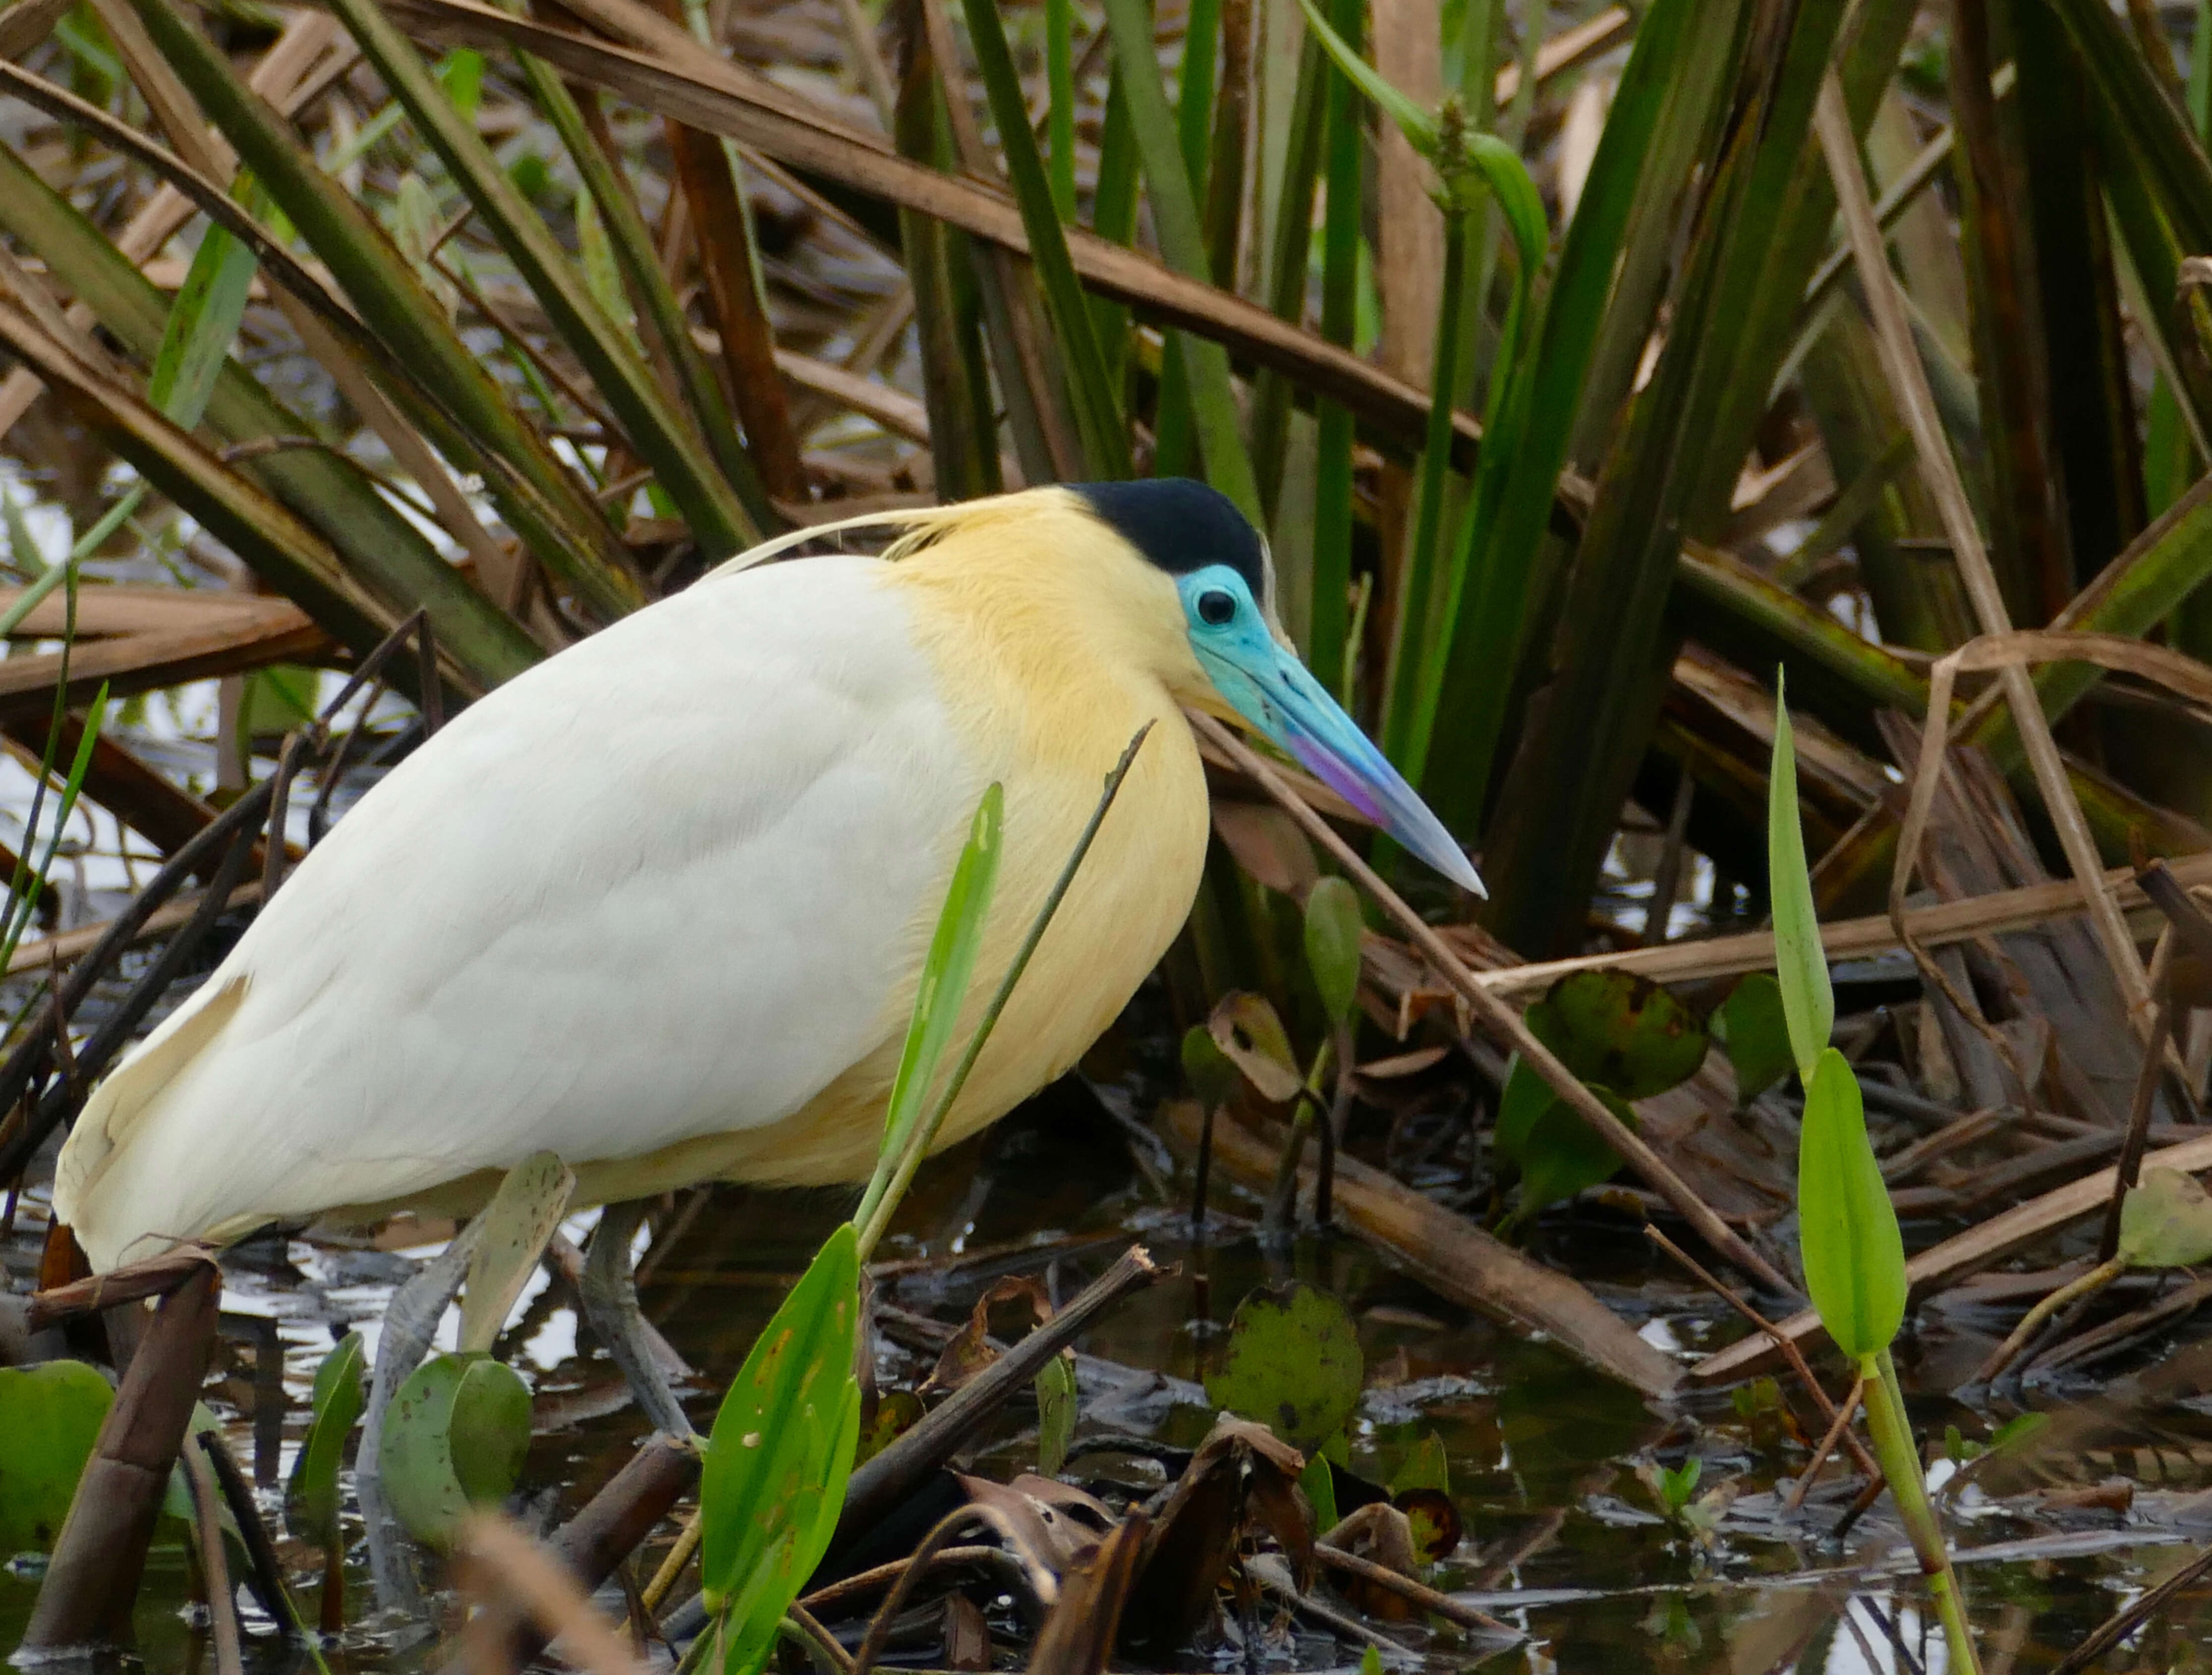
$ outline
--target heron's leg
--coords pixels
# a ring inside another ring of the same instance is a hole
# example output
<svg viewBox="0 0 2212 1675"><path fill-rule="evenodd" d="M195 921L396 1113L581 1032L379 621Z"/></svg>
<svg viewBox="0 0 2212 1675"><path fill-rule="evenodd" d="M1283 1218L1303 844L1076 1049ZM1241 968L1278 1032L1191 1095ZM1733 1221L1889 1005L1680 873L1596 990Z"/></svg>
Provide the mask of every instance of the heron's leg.
<svg viewBox="0 0 2212 1675"><path fill-rule="evenodd" d="M629 1253L634 1237L648 1206L643 1199L607 1205L591 1237L580 1293L586 1322L616 1361L641 1409L657 1430L683 1438L694 1433L656 1356L637 1299Z"/></svg>
<svg viewBox="0 0 2212 1675"><path fill-rule="evenodd" d="M356 1469L356 1492L368 1540L374 1579L380 1605L387 1608L412 1606L419 1598L403 1536L382 1496L379 1462L381 1429L386 1410L400 1386L422 1362L434 1340L440 1320L460 1288L477 1238L478 1224L473 1222L396 1290L388 1303L380 1334Z"/></svg>

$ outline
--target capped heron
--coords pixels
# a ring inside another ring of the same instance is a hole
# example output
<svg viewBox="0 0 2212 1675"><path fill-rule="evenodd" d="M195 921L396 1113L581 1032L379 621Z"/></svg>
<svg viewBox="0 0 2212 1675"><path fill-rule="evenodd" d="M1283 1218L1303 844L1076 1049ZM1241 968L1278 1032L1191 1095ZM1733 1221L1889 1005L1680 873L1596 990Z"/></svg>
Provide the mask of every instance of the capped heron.
<svg viewBox="0 0 2212 1675"><path fill-rule="evenodd" d="M1004 785L1004 853L978 975L1003 971L1095 807L1103 778L1139 725L1158 723L939 1136L943 1145L975 1133L1069 1068L1105 1029L1169 947L1195 898L1208 838L1206 784L1182 704L1243 718L1458 885L1481 888L1450 835L1287 648L1265 543L1228 500L1195 482L1161 480L1051 489L850 520L899 531L885 555L760 562L822 531L783 537L537 665L470 707L373 788L300 865L213 974L97 1088L60 1154L53 1202L97 1271L190 1237L224 1243L269 1225L367 1222L404 1205L471 1211L523 1156L550 1150L576 1172L576 1203L618 1205L705 1180L817 1185L867 1177L927 941L972 812L988 782ZM602 1336L630 1293L626 1260L636 1216L608 1214L594 1240L586 1301ZM683 1423L665 1387L638 1393L656 1423ZM609 1344L636 1387L637 1344Z"/></svg>

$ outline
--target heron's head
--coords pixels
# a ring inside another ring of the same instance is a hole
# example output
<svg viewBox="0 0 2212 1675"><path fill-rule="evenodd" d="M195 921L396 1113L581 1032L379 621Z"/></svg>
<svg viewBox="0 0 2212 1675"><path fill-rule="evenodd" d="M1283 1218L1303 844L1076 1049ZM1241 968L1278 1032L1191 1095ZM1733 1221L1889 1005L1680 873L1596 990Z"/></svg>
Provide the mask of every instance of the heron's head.
<svg viewBox="0 0 2212 1675"><path fill-rule="evenodd" d="M1275 614L1273 566L1265 541L1230 500L1202 482L1174 478L1077 485L1071 491L1146 564L1164 577L1173 590L1182 641L1165 660L1170 685L1184 701L1243 722L1267 737L1440 874L1473 892L1484 892L1478 875L1448 830L1298 658Z"/></svg>

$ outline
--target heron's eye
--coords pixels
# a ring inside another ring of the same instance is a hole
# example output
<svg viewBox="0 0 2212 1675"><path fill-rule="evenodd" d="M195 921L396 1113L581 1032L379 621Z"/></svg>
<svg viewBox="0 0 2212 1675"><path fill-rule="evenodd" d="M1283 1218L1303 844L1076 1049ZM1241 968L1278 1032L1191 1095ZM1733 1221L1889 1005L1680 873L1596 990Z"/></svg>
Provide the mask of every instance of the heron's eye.
<svg viewBox="0 0 2212 1675"><path fill-rule="evenodd" d="M1210 625L1219 626L1228 623L1236 615L1237 604L1234 597L1226 592L1216 589L1208 591L1200 595L1196 602L1198 613L1202 621Z"/></svg>

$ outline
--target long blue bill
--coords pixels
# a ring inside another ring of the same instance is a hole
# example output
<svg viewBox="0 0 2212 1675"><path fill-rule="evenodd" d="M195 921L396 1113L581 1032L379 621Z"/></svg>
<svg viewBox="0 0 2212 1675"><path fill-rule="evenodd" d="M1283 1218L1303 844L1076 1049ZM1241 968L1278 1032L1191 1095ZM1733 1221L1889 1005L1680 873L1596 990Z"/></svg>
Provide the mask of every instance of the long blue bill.
<svg viewBox="0 0 2212 1675"><path fill-rule="evenodd" d="M1379 750L1304 666L1263 630L1238 623L1226 632L1194 639L1194 646L1216 687L1234 707L1323 783L1443 877L1480 895L1487 895L1479 875L1449 831Z"/></svg>

